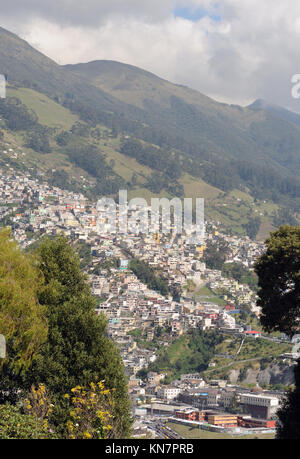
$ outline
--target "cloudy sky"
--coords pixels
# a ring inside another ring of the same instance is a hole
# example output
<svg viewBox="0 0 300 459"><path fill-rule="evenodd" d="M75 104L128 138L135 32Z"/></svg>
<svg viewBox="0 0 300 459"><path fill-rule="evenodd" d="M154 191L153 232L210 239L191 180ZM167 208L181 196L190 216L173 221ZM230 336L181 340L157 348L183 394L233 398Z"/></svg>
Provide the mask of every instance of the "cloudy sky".
<svg viewBox="0 0 300 459"><path fill-rule="evenodd" d="M8 0L1 5L1 25L24 38L35 47L61 64L84 62L99 59L111 59L141 67L173 82L187 85L221 101L246 105L259 97L300 112L300 101L291 97L291 77L300 72L300 0L109 0Z"/></svg>

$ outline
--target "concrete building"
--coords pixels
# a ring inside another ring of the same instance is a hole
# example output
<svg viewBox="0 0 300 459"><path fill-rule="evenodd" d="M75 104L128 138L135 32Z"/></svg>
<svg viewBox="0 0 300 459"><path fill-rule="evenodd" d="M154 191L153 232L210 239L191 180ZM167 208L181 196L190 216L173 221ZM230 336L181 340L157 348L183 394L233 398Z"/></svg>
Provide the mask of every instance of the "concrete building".
<svg viewBox="0 0 300 459"><path fill-rule="evenodd" d="M270 396L255 394L246 393L240 395L240 403L243 407L244 411L251 415L254 418L265 419L269 419L276 414L279 406L279 398L274 396Z"/></svg>

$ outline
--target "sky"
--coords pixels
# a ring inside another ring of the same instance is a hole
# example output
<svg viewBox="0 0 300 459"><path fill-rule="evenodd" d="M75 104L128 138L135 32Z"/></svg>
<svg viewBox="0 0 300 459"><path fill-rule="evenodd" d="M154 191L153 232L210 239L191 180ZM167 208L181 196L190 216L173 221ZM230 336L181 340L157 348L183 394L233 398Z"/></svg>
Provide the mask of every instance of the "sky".
<svg viewBox="0 0 300 459"><path fill-rule="evenodd" d="M221 102L246 105L259 98L300 112L300 99L293 99L291 94L292 86L291 77L300 73L300 0L83 0L11 0L1 5L1 26L17 34L28 41L34 47L61 64L84 62L101 59L114 60L138 66L172 82L189 86Z"/></svg>

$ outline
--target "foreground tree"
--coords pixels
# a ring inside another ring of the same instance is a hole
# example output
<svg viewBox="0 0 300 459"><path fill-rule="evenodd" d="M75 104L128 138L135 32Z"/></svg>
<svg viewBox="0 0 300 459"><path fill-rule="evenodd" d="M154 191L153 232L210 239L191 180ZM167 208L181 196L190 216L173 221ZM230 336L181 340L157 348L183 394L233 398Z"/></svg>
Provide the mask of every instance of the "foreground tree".
<svg viewBox="0 0 300 459"><path fill-rule="evenodd" d="M266 241L267 249L257 263L255 270L259 278L259 299L257 303L262 309L261 322L267 331L281 331L291 337L300 329L300 227L283 226L277 231L273 233L270 238Z"/></svg>
<svg viewBox="0 0 300 459"><path fill-rule="evenodd" d="M279 230L271 234L271 236L266 242L267 250L257 262L255 269L259 279L258 304L262 309L261 322L267 332L276 331L281 331L291 337L299 332L300 326L300 227L282 226ZM277 431L277 438L284 439L300 439L300 361L299 359L294 371L295 375L295 389L289 392L278 413L279 421L279 425Z"/></svg>
<svg viewBox="0 0 300 459"><path fill-rule="evenodd" d="M22 383L22 378L31 365L38 352L41 345L47 338L47 325L44 308L39 305L37 296L42 282L42 276L35 265L33 257L29 255L25 255L12 239L9 230L0 230L0 332L6 339L7 359L0 359L0 401L8 401L15 402Z"/></svg>
<svg viewBox="0 0 300 459"><path fill-rule="evenodd" d="M115 438L125 438L129 436L131 427L130 406L124 370L120 355L114 344L106 335L106 321L104 317L95 315L96 303L84 276L81 272L79 259L64 237L59 237L54 240L46 239L40 244L37 254L39 261L39 267L44 277L44 284L39 291L39 300L41 304L45 305L48 322L48 337L34 363L27 381L28 387L43 383L52 394L54 406L52 420L61 431L65 428L68 417L67 401L64 395L77 386L87 386L93 381L104 381L105 387L113 392L113 415L118 422L118 427L115 426Z"/></svg>

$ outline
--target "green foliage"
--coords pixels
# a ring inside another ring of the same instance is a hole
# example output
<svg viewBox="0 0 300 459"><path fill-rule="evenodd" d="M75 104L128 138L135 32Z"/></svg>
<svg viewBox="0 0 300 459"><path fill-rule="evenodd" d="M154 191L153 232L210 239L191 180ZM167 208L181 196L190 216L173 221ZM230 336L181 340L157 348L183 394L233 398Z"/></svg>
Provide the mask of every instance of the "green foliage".
<svg viewBox="0 0 300 459"><path fill-rule="evenodd" d="M239 404L237 395L236 392L231 400L229 407L225 410L232 414L242 414L243 412L243 407Z"/></svg>
<svg viewBox="0 0 300 459"><path fill-rule="evenodd" d="M95 195L112 194L117 193L122 186L124 186L124 182L122 178L116 174L110 166L106 163L104 155L93 145L88 144L83 146L79 145L68 147L66 151L69 157L70 161L87 172L93 177L98 179L93 191Z"/></svg>
<svg viewBox="0 0 300 459"><path fill-rule="evenodd" d="M109 258L104 260L104 261L99 263L93 270L93 274L98 275L100 275L101 270L106 270L110 272L111 272L111 269L115 269L119 268L120 264L120 259L115 257L109 257Z"/></svg>
<svg viewBox="0 0 300 459"><path fill-rule="evenodd" d="M69 177L68 173L64 170L55 170L53 173L51 170L51 175L49 176L48 183L53 186L64 189L66 186L67 181L68 183Z"/></svg>
<svg viewBox="0 0 300 459"><path fill-rule="evenodd" d="M128 335L133 336L135 338L141 338L142 334L143 333L141 329L133 329L135 330L130 330L132 331L128 332Z"/></svg>
<svg viewBox="0 0 300 459"><path fill-rule="evenodd" d="M215 353L215 348L222 340L222 336L213 331L209 332L202 332L198 330L191 330L191 331L175 340L168 348L160 351L157 360L149 365L148 371L155 371L161 373L167 372L169 381L176 379L182 374L189 373L201 372L206 370L209 362Z"/></svg>
<svg viewBox="0 0 300 459"><path fill-rule="evenodd" d="M274 225L275 227L279 227L284 225L288 225L293 226L297 225L297 221L294 216L290 209L286 207L282 207L275 213L274 218Z"/></svg>
<svg viewBox="0 0 300 459"><path fill-rule="evenodd" d="M68 144L71 139L71 134L67 131L63 131L56 136L56 141L59 146L64 146L68 145Z"/></svg>
<svg viewBox="0 0 300 459"><path fill-rule="evenodd" d="M276 232L272 233L270 238L266 241L267 249L258 261L255 268L259 278L259 299L257 303L262 309L261 321L264 327L268 331L277 330L285 333L289 336L296 334L299 330L300 302L300 227L282 226ZM280 410L277 413L279 420L277 431L277 438L284 439L300 439L300 362L298 361L294 369L295 379L295 389L289 391L281 406Z"/></svg>
<svg viewBox="0 0 300 459"><path fill-rule="evenodd" d="M34 259L28 253L26 256L12 239L9 230L1 230L0 235L0 333L5 336L7 345L7 359L0 362L0 370L2 370L0 378L2 385L6 375L11 373L12 377L22 373L29 368L39 349L41 344L45 341L47 334L47 323L45 317L45 308L41 307L38 302L37 294L42 282L42 277L35 266Z"/></svg>
<svg viewBox="0 0 300 459"><path fill-rule="evenodd" d="M27 107L21 103L21 101L17 98L8 98L6 99L0 99L0 113L4 119L6 123L7 128L13 131L24 131L28 129L31 129L37 125L37 118L36 114L32 111L27 109Z"/></svg>
<svg viewBox="0 0 300 459"><path fill-rule="evenodd" d="M22 414L16 406L6 404L4 405L0 405L0 439L52 439L56 436L49 429L44 427L43 422L32 415Z"/></svg>
<svg viewBox="0 0 300 459"><path fill-rule="evenodd" d="M266 242L267 250L257 262L255 269L259 279L258 304L262 309L262 314L260 320L266 331L280 331L292 336L299 328L300 304L299 300L300 296L300 227L295 227L284 226L272 233L270 238Z"/></svg>
<svg viewBox="0 0 300 459"><path fill-rule="evenodd" d="M255 239L255 238L257 235L260 228L261 222L260 218L258 217L257 217L250 219L245 225L245 229L247 234L251 239Z"/></svg>
<svg viewBox="0 0 300 459"><path fill-rule="evenodd" d="M171 195L180 196L184 195L182 186L176 181L181 177L183 169L183 165L179 158L179 154L173 154L169 151L149 145L144 145L138 140L131 139L122 143L120 151L123 154L135 158L139 163L147 166L156 171L150 177L146 185L153 193L160 193L163 189L167 190Z"/></svg>
<svg viewBox="0 0 300 459"><path fill-rule="evenodd" d="M147 376L148 372L146 368L143 368L137 372L136 375L137 377L143 379L141 380L146 380L147 378Z"/></svg>
<svg viewBox="0 0 300 459"><path fill-rule="evenodd" d="M40 128L29 132L27 137L26 147L30 148L37 152L46 154L51 152L51 148L49 140L47 133L47 130L44 128Z"/></svg>
<svg viewBox="0 0 300 459"><path fill-rule="evenodd" d="M162 171L172 179L178 179L181 175L182 171L180 165L178 155L173 158L171 154L163 149L148 145L143 146L143 144L137 140L126 140L122 145L120 150L122 154L133 157L139 162L144 165L148 166L158 171Z"/></svg>
<svg viewBox="0 0 300 459"><path fill-rule="evenodd" d="M222 275L226 277L235 279L237 281L242 284L246 284L255 291L257 288L257 284L258 280L256 274L248 270L243 264L239 263L225 263L223 266L222 271Z"/></svg>
<svg viewBox="0 0 300 459"><path fill-rule="evenodd" d="M39 266L44 276L45 282L39 291L39 300L46 308L49 327L47 342L43 344L29 374L26 381L28 386L44 383L53 396L55 406L52 416L52 421L63 431L67 417L66 401L64 395L77 385L88 386L90 382L104 380L106 388L114 391L114 415L119 417L119 426L118 437L126 437L129 433L131 424L129 403L123 365L118 351L112 341L108 339L105 332L106 328L106 321L104 317L95 315L96 302L91 293L90 288L80 270L80 264L78 256L68 244L65 238L61 236L53 240L43 239L38 249Z"/></svg>
<svg viewBox="0 0 300 459"><path fill-rule="evenodd" d="M72 126L71 130L72 134L82 137L89 138L90 128L87 124L84 123L78 122Z"/></svg>
<svg viewBox="0 0 300 459"><path fill-rule="evenodd" d="M130 261L129 267L139 279L142 282L146 284L148 288L159 292L165 296L169 294L169 288L167 283L168 282L161 278L156 276L154 269L145 262L138 259L134 259Z"/></svg>
<svg viewBox="0 0 300 459"><path fill-rule="evenodd" d="M222 270L224 263L226 260L229 249L228 244L224 240L220 239L216 242L208 241L206 249L204 255L204 260L208 268L211 269Z"/></svg>
<svg viewBox="0 0 300 459"><path fill-rule="evenodd" d="M77 252L80 259L80 268L82 269L87 267L91 262L92 261L91 246L84 241L79 241L74 248L75 248Z"/></svg>

